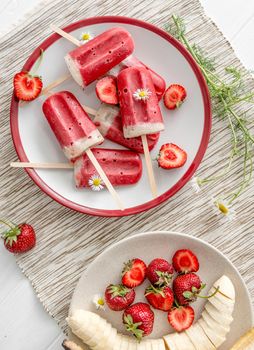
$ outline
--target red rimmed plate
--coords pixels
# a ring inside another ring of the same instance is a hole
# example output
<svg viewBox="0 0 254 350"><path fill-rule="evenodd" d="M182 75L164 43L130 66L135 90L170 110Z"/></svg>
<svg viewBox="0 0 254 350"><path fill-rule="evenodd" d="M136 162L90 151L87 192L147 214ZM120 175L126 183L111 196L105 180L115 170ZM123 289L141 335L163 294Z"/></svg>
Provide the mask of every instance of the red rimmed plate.
<svg viewBox="0 0 254 350"><path fill-rule="evenodd" d="M175 143L187 151L188 159L184 167L169 171L158 168L156 160L153 165L158 187L159 198L152 199L147 176L145 170L139 183L133 186L119 187L118 191L126 207L125 211L117 210L114 202L107 190L94 193L88 189L76 190L74 183L72 170L39 170L27 169L27 173L44 192L61 204L71 209L91 215L106 216L121 216L135 214L153 208L171 197L183 187L193 175L202 160L208 144L211 126L211 107L208 88L200 70L191 56L181 44L161 29L140 20L124 17L111 16L107 17L95 17L76 22L63 29L78 38L84 31L96 35L111 27L119 25L127 29L133 36L135 43L135 55L142 61L165 78L167 85L174 83L180 83L186 87L188 98L178 111L168 111L161 101L161 106L165 123L165 131L161 134L158 144L150 155L155 159L161 145L167 142ZM44 98L42 97L21 107L13 96L11 104L11 128L13 140L20 161L41 162L62 162L66 161L59 146L44 117L41 108ZM29 71L40 54L40 48L45 51L43 60L38 72L42 77L45 86L68 72L63 58L65 54L73 48L72 44L54 33L40 45L29 58L22 69ZM61 85L57 90L70 90L77 96L81 103L94 108L99 108L99 102L96 96L93 83L84 91L73 81L68 81ZM106 140L102 147L108 148L122 148L116 144Z"/></svg>

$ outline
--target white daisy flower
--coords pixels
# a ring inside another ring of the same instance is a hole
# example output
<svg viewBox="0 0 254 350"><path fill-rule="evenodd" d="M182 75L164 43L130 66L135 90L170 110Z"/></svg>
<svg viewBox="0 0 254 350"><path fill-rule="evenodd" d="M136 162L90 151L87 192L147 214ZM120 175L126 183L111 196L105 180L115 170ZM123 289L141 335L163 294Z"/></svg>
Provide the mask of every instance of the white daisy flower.
<svg viewBox="0 0 254 350"><path fill-rule="evenodd" d="M190 184L193 189L196 192L194 193L199 193L201 190L200 182L198 177L194 177L190 180Z"/></svg>
<svg viewBox="0 0 254 350"><path fill-rule="evenodd" d="M97 310L101 310L100 309L105 311L105 302L103 296L101 294L97 294L93 297L92 301L94 304Z"/></svg>
<svg viewBox="0 0 254 350"><path fill-rule="evenodd" d="M92 175L88 182L89 185L93 191L99 191L103 189L104 187L104 183L100 176L96 174L95 174L93 175Z"/></svg>
<svg viewBox="0 0 254 350"><path fill-rule="evenodd" d="M212 201L213 206L215 209L217 215L222 214L226 220L226 221L230 221L234 220L236 216L236 212L235 211L228 203L228 202L220 198L216 199L213 198Z"/></svg>
<svg viewBox="0 0 254 350"><path fill-rule="evenodd" d="M88 32L82 32L80 36L80 41L85 42L89 41L89 40L93 39L93 36Z"/></svg>
<svg viewBox="0 0 254 350"><path fill-rule="evenodd" d="M133 97L137 100L141 100L145 101L149 99L152 94L152 93L149 89L145 88L141 88L143 89L137 89L134 94L133 92Z"/></svg>

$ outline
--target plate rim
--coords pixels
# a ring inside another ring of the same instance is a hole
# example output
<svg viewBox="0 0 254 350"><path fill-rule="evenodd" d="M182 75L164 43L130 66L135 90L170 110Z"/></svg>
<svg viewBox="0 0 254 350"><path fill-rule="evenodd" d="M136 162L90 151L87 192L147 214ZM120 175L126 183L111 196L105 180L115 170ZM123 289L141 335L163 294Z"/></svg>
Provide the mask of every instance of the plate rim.
<svg viewBox="0 0 254 350"><path fill-rule="evenodd" d="M204 108L204 124L201 141L195 157L189 167L175 185L158 197L140 205L128 208L123 211L117 210L98 209L78 204L64 197L52 189L49 185L45 183L34 169L24 169L36 185L46 194L61 205L78 212L94 216L111 217L121 217L141 213L157 206L173 196L186 184L193 175L202 161L208 145L210 137L212 122L212 115L210 95L207 84L199 67L192 56L179 41L163 30L152 24L135 18L120 16L99 16L84 19L74 22L63 28L66 32L70 32L85 26L109 22L114 23L120 23L134 25L151 31L165 39L171 44L182 54L189 64L195 75L201 91ZM29 161L24 150L21 139L18 126L18 107L19 103L13 92L10 109L10 122L11 134L15 149L18 156L19 160L25 162ZM30 69L41 53L41 49L45 50L62 37L55 33L45 39L33 52L23 66L22 70L30 71Z"/></svg>
<svg viewBox="0 0 254 350"><path fill-rule="evenodd" d="M254 323L254 312L251 299L250 293L244 280L242 276L238 270L228 257L221 252L218 248L202 239L188 234L175 231L159 230L152 231L142 232L124 238L119 241L113 243L97 256L94 260L90 262L88 266L82 273L76 285L72 295L68 311L68 315L70 315L74 298L81 280L84 275L88 273L91 266L100 258L107 254L110 249L114 248L121 244L126 243L126 242L137 238L146 236L147 237L156 234L176 235L180 237L187 237L208 247L225 259L228 264L229 264L236 274L239 279L244 290L247 296L247 301L249 306L250 314L250 319L252 326Z"/></svg>

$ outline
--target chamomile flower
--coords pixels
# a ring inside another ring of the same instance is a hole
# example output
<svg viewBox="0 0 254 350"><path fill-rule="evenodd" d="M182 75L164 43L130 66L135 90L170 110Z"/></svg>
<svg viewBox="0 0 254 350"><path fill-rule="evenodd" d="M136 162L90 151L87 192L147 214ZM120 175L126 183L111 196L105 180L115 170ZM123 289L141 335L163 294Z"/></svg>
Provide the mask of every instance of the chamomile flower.
<svg viewBox="0 0 254 350"><path fill-rule="evenodd" d="M91 176L88 182L89 185L93 191L99 191L103 189L104 187L104 183L100 176L96 174L95 174Z"/></svg>
<svg viewBox="0 0 254 350"><path fill-rule="evenodd" d="M133 97L137 100L141 100L145 101L149 99L152 93L149 89L145 88L141 89L137 89L133 94Z"/></svg>
<svg viewBox="0 0 254 350"><path fill-rule="evenodd" d="M227 221L231 221L235 219L236 213L234 209L228 204L228 202L220 198L216 199L213 198L212 201L213 206L216 212L217 215L222 214L224 218Z"/></svg>
<svg viewBox="0 0 254 350"><path fill-rule="evenodd" d="M194 177L190 180L190 184L193 189L196 192L194 193L199 193L201 190L200 181L198 177Z"/></svg>
<svg viewBox="0 0 254 350"><path fill-rule="evenodd" d="M92 301L94 304L97 310L101 309L105 311L105 302L103 296L101 294L97 294L93 297Z"/></svg>
<svg viewBox="0 0 254 350"><path fill-rule="evenodd" d="M80 40L83 42L86 42L94 38L93 37L89 32L82 32L80 36Z"/></svg>

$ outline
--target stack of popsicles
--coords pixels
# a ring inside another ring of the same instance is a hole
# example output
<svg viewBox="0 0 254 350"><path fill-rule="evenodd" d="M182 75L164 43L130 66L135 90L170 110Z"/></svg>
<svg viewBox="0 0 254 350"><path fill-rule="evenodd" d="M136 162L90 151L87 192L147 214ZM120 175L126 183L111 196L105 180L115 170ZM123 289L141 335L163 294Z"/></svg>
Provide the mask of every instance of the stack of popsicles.
<svg viewBox="0 0 254 350"><path fill-rule="evenodd" d="M126 30L120 27L116 27L106 31L83 45L78 47L66 55L65 60L73 79L83 88L107 73L113 68L117 74L117 81L120 107L104 104L96 112L92 121L82 106L71 92L63 91L52 94L47 98L43 105L43 112L65 155L74 165L75 182L77 187L88 187L90 177L95 173L103 171L112 186L135 184L140 179L142 171L142 165L139 153L145 153L150 182L154 197L156 196L155 181L148 152L157 144L159 134L164 128L159 102L165 90L165 80L133 56L134 44L132 37ZM104 137L131 150L132 151L93 148L103 142Z"/></svg>

